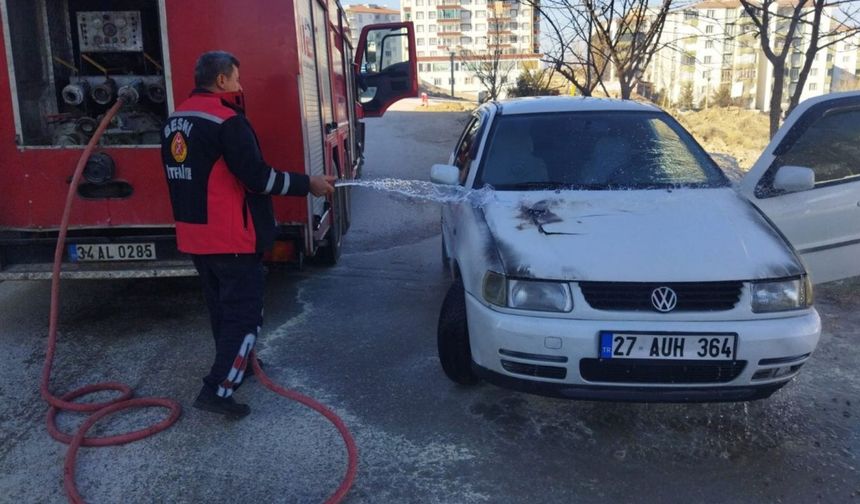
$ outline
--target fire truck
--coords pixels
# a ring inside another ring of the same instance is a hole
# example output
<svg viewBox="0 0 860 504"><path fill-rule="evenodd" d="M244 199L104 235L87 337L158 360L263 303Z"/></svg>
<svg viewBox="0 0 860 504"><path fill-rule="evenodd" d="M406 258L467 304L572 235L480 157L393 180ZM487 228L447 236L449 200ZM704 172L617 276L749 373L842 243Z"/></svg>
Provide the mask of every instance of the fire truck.
<svg viewBox="0 0 860 504"><path fill-rule="evenodd" d="M192 91L195 59L203 52L217 49L231 51L241 62L247 115L256 128L266 161L277 169L349 179L359 177L364 141L363 117L380 117L394 101L418 94L414 28L409 22L365 26L357 45L353 45L345 11L336 0L0 0L0 68L8 69L0 85L0 280L48 279L65 197L76 163L106 110L114 104L119 93L136 98L110 123L95 154L90 159L76 193L63 269L64 278L120 278L185 276L197 274L187 257L177 251L171 207L160 154L160 131L171 111ZM350 220L350 196L344 187L328 198L274 198L278 239L267 260L301 264L303 257L315 257L326 263L336 263Z"/></svg>

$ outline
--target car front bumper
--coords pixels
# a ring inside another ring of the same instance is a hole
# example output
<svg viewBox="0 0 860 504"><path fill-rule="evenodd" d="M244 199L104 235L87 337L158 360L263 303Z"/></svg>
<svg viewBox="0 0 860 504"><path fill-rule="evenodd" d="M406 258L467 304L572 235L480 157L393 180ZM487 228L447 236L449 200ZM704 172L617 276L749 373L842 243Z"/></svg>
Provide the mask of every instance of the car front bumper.
<svg viewBox="0 0 860 504"><path fill-rule="evenodd" d="M540 317L499 312L484 305L472 295L466 294L466 301L471 353L475 372L487 381L509 388L537 394L578 399L656 402L708 402L754 400L767 397L794 378L815 349L820 336L821 325L818 313L812 308L787 317L750 320L668 321L598 320ZM599 359L599 335L601 331L671 333L681 335L737 333L736 360L718 362ZM606 379L594 379L595 370Z"/></svg>

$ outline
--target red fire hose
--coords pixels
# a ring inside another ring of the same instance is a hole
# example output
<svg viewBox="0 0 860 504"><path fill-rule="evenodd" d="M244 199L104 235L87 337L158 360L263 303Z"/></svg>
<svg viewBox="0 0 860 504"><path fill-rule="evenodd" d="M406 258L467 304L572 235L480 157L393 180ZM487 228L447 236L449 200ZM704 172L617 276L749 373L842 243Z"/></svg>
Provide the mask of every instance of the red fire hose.
<svg viewBox="0 0 860 504"><path fill-rule="evenodd" d="M107 382L88 385L58 397L50 392L50 379L56 347L60 292L60 273L70 215L75 193L85 166L106 128L127 100L121 95L115 105L106 113L78 161L70 184L55 251L52 275L49 332L46 355L40 385L40 391L43 398L50 406L47 416L47 430L54 439L69 445L64 466L64 485L70 502L77 504L85 503L75 484L75 468L77 452L81 446L90 447L120 445L141 439L165 430L177 421L181 413L181 407L177 401L165 398L132 398L133 392L129 386L118 382ZM282 396L299 402L320 413L336 426L346 445L348 458L347 471L338 488L325 502L338 503L346 496L355 479L357 467L357 448L352 436L341 419L325 406L306 396L279 386L263 373L253 352L251 362L259 380L269 389ZM128 433L103 437L85 437L90 428L101 419L122 410L148 407L160 407L170 410L167 418L149 427ZM60 410L90 413L74 436L61 432L56 425L56 416ZM109 401L97 403L75 403L74 399L100 391L117 391L119 396Z"/></svg>

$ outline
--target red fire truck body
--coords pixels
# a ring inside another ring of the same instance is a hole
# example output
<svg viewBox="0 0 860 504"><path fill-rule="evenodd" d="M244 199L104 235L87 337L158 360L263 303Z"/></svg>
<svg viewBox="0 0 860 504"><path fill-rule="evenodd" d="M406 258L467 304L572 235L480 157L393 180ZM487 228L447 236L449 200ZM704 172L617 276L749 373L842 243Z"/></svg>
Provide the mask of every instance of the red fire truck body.
<svg viewBox="0 0 860 504"><path fill-rule="evenodd" d="M231 51L240 60L247 115L255 127L266 161L278 169L315 175L332 174L347 179L357 177L362 160L363 128L360 117L381 116L393 101L418 94L413 26L408 22L365 27L355 57L345 13L337 0L115 0L0 0L0 64L9 74L0 81L0 279L47 279L62 211L74 167L101 116L116 100L117 90L127 85L138 91L140 101L126 108L108 129L96 155L89 161L73 207L64 272L66 278L99 278L194 275L190 262L176 250L172 213L160 153L160 132L169 113L192 91L194 62L201 53L216 49ZM271 261L296 261L305 256L321 256L330 263L337 260L340 242L349 225L349 194L341 187L332 198L274 198L279 237Z"/></svg>

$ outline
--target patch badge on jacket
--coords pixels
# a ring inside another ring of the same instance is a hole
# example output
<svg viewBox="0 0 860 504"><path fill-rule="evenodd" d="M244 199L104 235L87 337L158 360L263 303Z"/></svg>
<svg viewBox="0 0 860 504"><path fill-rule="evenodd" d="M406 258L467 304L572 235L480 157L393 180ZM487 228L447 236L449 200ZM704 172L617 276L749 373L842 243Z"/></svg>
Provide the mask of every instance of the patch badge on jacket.
<svg viewBox="0 0 860 504"><path fill-rule="evenodd" d="M183 163L187 159L188 149L187 142L184 136L181 132L177 132L174 137L171 143L171 154L175 161L179 163Z"/></svg>

